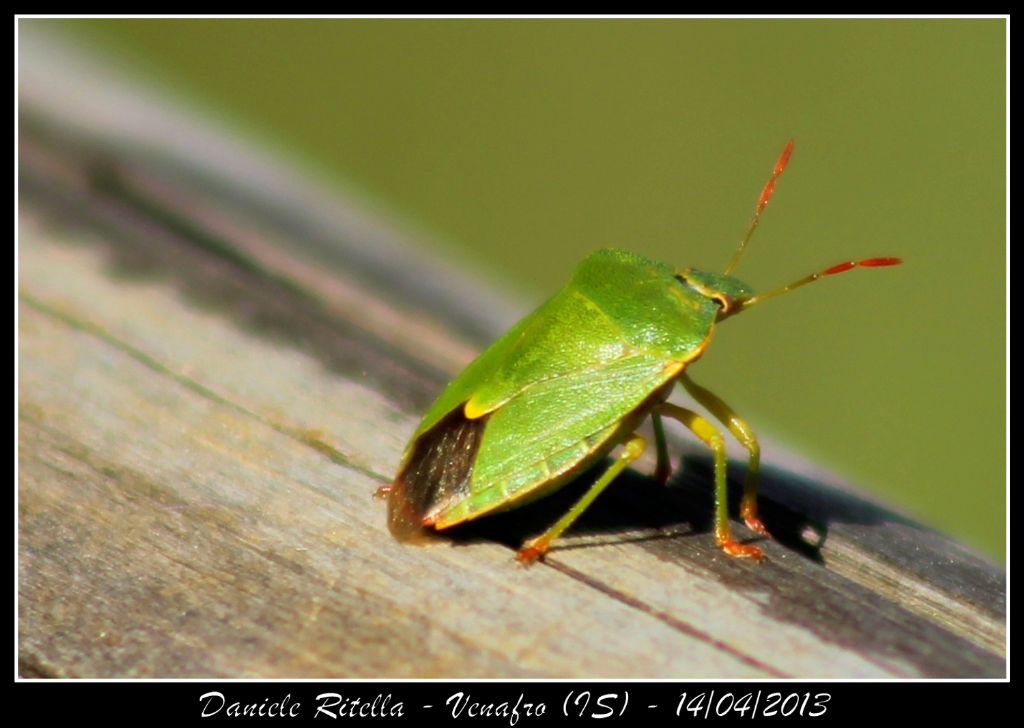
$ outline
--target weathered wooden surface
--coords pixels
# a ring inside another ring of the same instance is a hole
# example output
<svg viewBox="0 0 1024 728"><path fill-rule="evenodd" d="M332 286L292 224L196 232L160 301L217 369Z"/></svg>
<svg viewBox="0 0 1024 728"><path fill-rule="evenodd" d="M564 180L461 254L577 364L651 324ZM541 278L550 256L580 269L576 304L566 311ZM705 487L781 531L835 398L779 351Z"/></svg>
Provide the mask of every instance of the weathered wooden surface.
<svg viewBox="0 0 1024 728"><path fill-rule="evenodd" d="M387 482L423 407L513 311L470 287L458 273L402 253L386 231L346 207L330 208L300 181L174 112L78 61L70 65L53 41L22 39L20 139L18 597L20 671L23 676L516 677L835 677L1002 676L1005 672L1004 570L947 539L870 502L830 476L769 446L763 488L766 523L778 536L763 565L725 558L710 538L709 459L686 441L672 444L687 465L666 490L654 485L642 463L608 491L545 562L524 570L511 560L517 541L549 523L576 493L563 493L516 513L488 519L422 548L393 542L374 489Z"/></svg>

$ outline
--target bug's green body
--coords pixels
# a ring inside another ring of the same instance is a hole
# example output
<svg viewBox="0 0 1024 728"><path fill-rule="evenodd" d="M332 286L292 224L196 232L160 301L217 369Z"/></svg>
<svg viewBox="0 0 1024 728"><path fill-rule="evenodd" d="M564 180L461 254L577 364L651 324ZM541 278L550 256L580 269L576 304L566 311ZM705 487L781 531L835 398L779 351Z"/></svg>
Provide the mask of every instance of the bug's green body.
<svg viewBox="0 0 1024 728"><path fill-rule="evenodd" d="M657 477L665 483L671 471L660 417L668 416L684 424L713 451L715 462L715 540L731 555L762 558L760 548L735 541L730 531L726 492L726 452L723 435L714 424L697 412L666 402L676 380L748 450L749 458L740 511L748 527L762 535L769 534L757 514L756 481L761 449L751 428L719 398L692 381L685 370L707 347L717 323L762 301L822 278L856 268L899 264L898 258L871 258L839 264L760 295L729 274L744 251L793 149L788 143L761 194L747 233L724 273L683 270L622 250L600 250L581 262L566 287L509 330L453 380L427 412L408 445L394 482L382 490L388 494L390 532L406 540L426 528L443 529L495 511L516 507L559 488L622 444L623 450L574 507L542 535L528 542L517 554L522 561L534 561L645 448L646 442L634 431L645 417L652 417L658 456Z"/></svg>
<svg viewBox="0 0 1024 728"><path fill-rule="evenodd" d="M621 250L601 250L581 261L568 285L505 333L450 383L424 416L403 458L403 470L408 465L424 435L457 409L469 420L486 419L474 457L463 481L440 494L409 518L392 508L392 528L400 535L426 523L441 529L496 510L518 506L555 489L604 456L634 429L650 408L668 396L672 383L688 363L698 358L709 340L723 304L712 295L730 298L750 293L748 286L729 276L691 271L678 272L672 266Z"/></svg>

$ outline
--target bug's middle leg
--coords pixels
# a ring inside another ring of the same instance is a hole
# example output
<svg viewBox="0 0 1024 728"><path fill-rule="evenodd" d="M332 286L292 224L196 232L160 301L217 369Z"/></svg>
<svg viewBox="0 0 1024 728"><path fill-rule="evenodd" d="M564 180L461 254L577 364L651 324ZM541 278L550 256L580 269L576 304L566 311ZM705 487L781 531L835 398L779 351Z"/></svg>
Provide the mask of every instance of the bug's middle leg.
<svg viewBox="0 0 1024 728"><path fill-rule="evenodd" d="M741 418L723 401L713 393L697 384L685 372L679 379L690 394L715 417L727 427L733 435L748 450L749 458L739 513L749 528L759 534L770 537L769 533L758 515L757 500L757 481L760 457L760 448L755 434L748 424Z"/></svg>
<svg viewBox="0 0 1024 728"><path fill-rule="evenodd" d="M646 448L646 440L635 433L625 444L625 448L614 463L594 482L575 505L543 534L528 541L517 551L516 560L525 564L532 563L547 552L552 542L566 530L586 509L607 486L632 462L641 456Z"/></svg>
<svg viewBox="0 0 1024 728"><path fill-rule="evenodd" d="M727 489L727 456L724 436L711 422L694 411L669 403L662 403L656 410L661 414L676 419L687 427L711 448L714 456L715 490L715 533L716 541L728 555L763 559L763 551L754 545L740 543L733 537L729 523Z"/></svg>

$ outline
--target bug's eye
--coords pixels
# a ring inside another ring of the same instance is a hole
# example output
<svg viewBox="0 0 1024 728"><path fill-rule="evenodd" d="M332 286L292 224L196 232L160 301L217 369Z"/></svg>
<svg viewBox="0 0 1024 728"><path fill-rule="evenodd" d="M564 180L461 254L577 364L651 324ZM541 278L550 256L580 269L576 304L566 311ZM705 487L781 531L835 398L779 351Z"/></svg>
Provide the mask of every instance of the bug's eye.
<svg viewBox="0 0 1024 728"><path fill-rule="evenodd" d="M719 293L714 296L714 300L718 303L722 310L721 313L727 313L732 309L735 302L734 298L724 293Z"/></svg>

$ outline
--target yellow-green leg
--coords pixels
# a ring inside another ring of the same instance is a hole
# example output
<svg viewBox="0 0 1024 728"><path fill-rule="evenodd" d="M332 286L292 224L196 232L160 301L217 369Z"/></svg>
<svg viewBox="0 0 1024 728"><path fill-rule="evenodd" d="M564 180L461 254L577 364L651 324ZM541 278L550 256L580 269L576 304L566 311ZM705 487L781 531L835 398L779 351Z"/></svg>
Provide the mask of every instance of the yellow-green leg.
<svg viewBox="0 0 1024 728"><path fill-rule="evenodd" d="M710 447L714 456L715 490L715 533L716 541L728 555L763 559L763 553L757 546L739 543L732 536L728 512L727 483L727 456L724 436L710 421L695 412L670 403L663 403L656 409L660 414L677 419Z"/></svg>
<svg viewBox="0 0 1024 728"><path fill-rule="evenodd" d="M716 395L692 381L685 372L680 378L683 385L692 396L714 416L727 427L734 436L747 450L749 454L748 465L741 502L740 513L747 526L757 533L771 537L758 515L757 498L757 478L759 469L760 449L756 436L747 423Z"/></svg>
<svg viewBox="0 0 1024 728"><path fill-rule="evenodd" d="M595 481L575 505L551 527L541 535L526 542L517 552L516 561L527 564L532 563L548 551L552 542L566 530L586 509L607 486L632 462L641 456L647 446L644 438L635 434L625 443L625 448L614 463Z"/></svg>
<svg viewBox="0 0 1024 728"><path fill-rule="evenodd" d="M655 472L655 477L663 486L667 483L671 473L671 463L669 458L666 439L662 422L660 415L655 411L651 416L657 454L657 462Z"/></svg>

